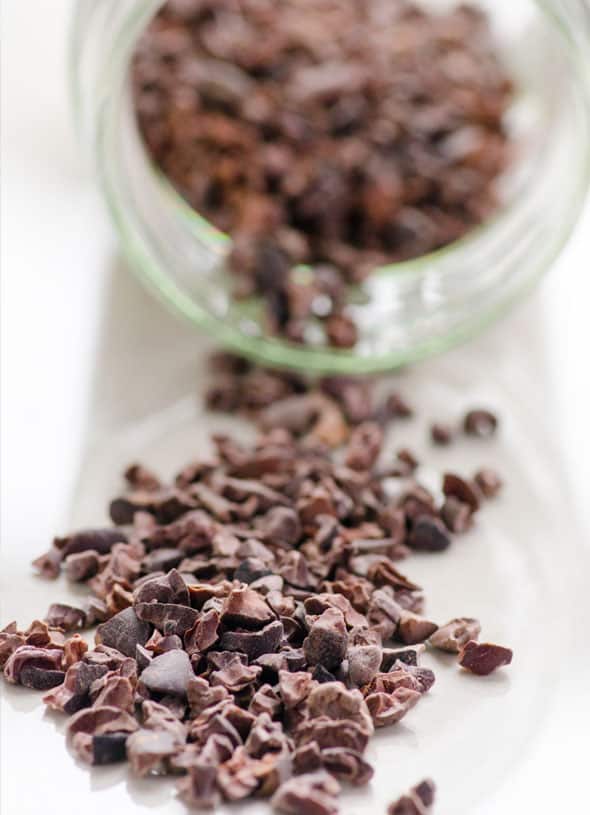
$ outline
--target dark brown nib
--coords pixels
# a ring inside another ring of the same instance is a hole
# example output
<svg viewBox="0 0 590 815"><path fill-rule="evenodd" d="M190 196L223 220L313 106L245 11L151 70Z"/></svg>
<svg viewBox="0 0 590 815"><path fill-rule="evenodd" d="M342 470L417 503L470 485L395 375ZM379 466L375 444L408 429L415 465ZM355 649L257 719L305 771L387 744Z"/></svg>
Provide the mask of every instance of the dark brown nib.
<svg viewBox="0 0 590 815"><path fill-rule="evenodd" d="M390 805L387 811L387 815L428 815L432 810L434 804L436 789L433 781L428 778L414 787L407 793L402 796L396 801Z"/></svg>
<svg viewBox="0 0 590 815"><path fill-rule="evenodd" d="M432 424L430 430L431 439L434 444L442 446L449 445L453 439L453 430L451 426L447 424L437 422Z"/></svg>
<svg viewBox="0 0 590 815"><path fill-rule="evenodd" d="M470 641L475 641L479 635L481 628L479 623L476 619L470 618L457 618L438 628L438 630L430 636L430 644L435 647L441 650L455 653L459 653L464 646Z"/></svg>
<svg viewBox="0 0 590 815"><path fill-rule="evenodd" d="M459 654L459 664L464 668L472 673L482 676L488 675L500 667L510 665L512 661L512 651L507 648L493 644L487 643L479 643L475 641L469 641L464 645Z"/></svg>
<svg viewBox="0 0 590 815"><path fill-rule="evenodd" d="M496 415L490 411L485 409L475 409L468 412L464 418L463 427L466 434L475 437L486 438L492 436L496 433L498 426L498 419Z"/></svg>
<svg viewBox="0 0 590 815"><path fill-rule="evenodd" d="M132 72L134 100L140 131L150 157L194 209L234 240L229 260L236 300L258 295L264 300L267 329L294 343L323 343L342 350L356 346L360 333L350 292L377 267L419 256L453 242L496 211L496 180L510 161L510 144L504 118L513 98L512 84L497 56L489 21L479 9L464 4L436 16L406 0L329 4L303 0L261 6L258 0L168 0L144 34L137 49ZM210 393L209 405L230 410L236 396L231 387L219 386ZM144 490L158 486L151 473L134 466L126 474L133 487ZM383 36L389 30L401 31L400 36Z"/></svg>
<svg viewBox="0 0 590 815"><path fill-rule="evenodd" d="M482 494L487 498L493 498L501 491L503 483L501 478L496 471L490 468L485 468L478 470L474 477L474 481Z"/></svg>

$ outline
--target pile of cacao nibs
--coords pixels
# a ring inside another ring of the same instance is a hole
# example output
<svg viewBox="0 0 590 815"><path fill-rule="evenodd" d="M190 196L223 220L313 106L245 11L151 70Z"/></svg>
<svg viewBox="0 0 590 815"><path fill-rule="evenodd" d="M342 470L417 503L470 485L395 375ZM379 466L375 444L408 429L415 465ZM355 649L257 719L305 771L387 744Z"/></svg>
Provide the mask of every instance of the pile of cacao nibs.
<svg viewBox="0 0 590 815"><path fill-rule="evenodd" d="M458 239L498 208L496 181L509 162L511 148L504 119L513 97L512 83L500 61L488 19L480 9L464 4L434 14L407 0L168 0L146 31L137 48L132 74L137 121L150 157L192 207L234 240L229 265L235 276L235 297L261 296L266 305L267 329L294 342L318 342L337 347L354 347L358 330L348 307L350 285L359 284L378 266L423 255Z"/></svg>
<svg viewBox="0 0 590 815"><path fill-rule="evenodd" d="M256 415L264 430L252 447L227 436L212 436L214 453L189 462L168 485L139 463L126 470L127 489L110 503L111 527L82 530L55 540L48 552L34 562L41 575L86 584L93 595L82 609L58 602L24 631L13 622L0 632L0 663L7 681L43 691L45 705L70 717L66 729L69 746L80 760L96 766L127 760L134 774L178 775L178 794L187 805L200 809L251 797L270 798L275 811L289 815L335 815L342 784L366 785L374 773L364 754L375 728L395 726L433 686L435 674L419 662L426 647L454 653L463 669L483 676L512 661L510 649L479 641L480 625L474 618L460 617L440 625L424 615L424 591L400 569L400 561L417 551L440 554L450 546L454 535L470 528L482 503L500 490L501 479L487 468L474 475L444 472L439 497L416 480L417 461L409 449L390 456L383 444L387 428L412 413L408 403L396 392L375 401L365 384L357 392L348 380L332 380L319 389L285 393ZM427 779L390 806L389 815L423 815L431 810L435 786ZM468 436L484 437L497 431L497 418L480 408L465 415L461 427ZM97 624L93 648L79 633ZM234 374L240 379L266 373L254 370ZM300 400L317 399L311 413Z"/></svg>

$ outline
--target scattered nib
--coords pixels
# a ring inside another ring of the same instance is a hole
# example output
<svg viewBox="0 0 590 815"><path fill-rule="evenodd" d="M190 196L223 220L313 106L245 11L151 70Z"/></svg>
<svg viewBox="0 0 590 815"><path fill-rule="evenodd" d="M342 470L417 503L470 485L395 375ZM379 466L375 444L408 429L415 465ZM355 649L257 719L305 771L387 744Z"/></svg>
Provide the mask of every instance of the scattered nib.
<svg viewBox="0 0 590 815"><path fill-rule="evenodd" d="M413 474L419 465L419 461L415 454L408 448L403 448L397 451L396 456L397 460L403 465L405 466L407 474L409 475Z"/></svg>
<svg viewBox="0 0 590 815"><path fill-rule="evenodd" d="M464 668L472 673L482 676L488 675L500 667L510 665L512 661L512 650L498 645L487 643L481 643L471 640L465 644L459 653L459 664Z"/></svg>
<svg viewBox="0 0 590 815"><path fill-rule="evenodd" d="M101 528L99 529L88 529L82 530L62 539L57 539L53 542L59 549L64 559L69 555L88 551L93 551L100 555L109 554L115 544L120 542L127 543L127 536L123 530L112 528Z"/></svg>
<svg viewBox="0 0 590 815"><path fill-rule="evenodd" d="M62 670L53 670L25 664L21 670L20 677L20 684L26 687L37 690L48 690L62 684L66 675Z"/></svg>
<svg viewBox="0 0 590 815"><path fill-rule="evenodd" d="M383 649L378 645L372 644L349 647L347 653L349 678L352 685L359 687L369 682L380 671L383 658Z"/></svg>
<svg viewBox="0 0 590 815"><path fill-rule="evenodd" d="M62 558L62 552L53 545L46 553L34 559L32 562L33 567L39 575L47 579L57 579L60 573Z"/></svg>
<svg viewBox="0 0 590 815"><path fill-rule="evenodd" d="M485 498L493 498L499 493L503 485L501 477L492 468L485 468L478 470L474 477L475 483Z"/></svg>
<svg viewBox="0 0 590 815"><path fill-rule="evenodd" d="M412 645L424 642L437 630L438 626L434 623L412 612L403 610L396 631L396 638L407 645Z"/></svg>
<svg viewBox="0 0 590 815"><path fill-rule="evenodd" d="M414 787L406 794L390 805L387 811L387 815L427 815L431 812L435 798L435 786L433 781L426 779Z"/></svg>
<svg viewBox="0 0 590 815"><path fill-rule="evenodd" d="M470 529L473 523L473 512L470 505L453 496L449 496L445 500L441 508L440 513L441 517L449 531L458 534L463 533Z"/></svg>
<svg viewBox="0 0 590 815"><path fill-rule="evenodd" d="M273 797L271 802L275 811L289 815L337 815L338 809L338 803L337 799L341 788L337 780L330 774L322 769L315 772L296 776L282 784Z"/></svg>
<svg viewBox="0 0 590 815"><path fill-rule="evenodd" d="M120 762L126 760L127 756L126 745L129 733L113 733L95 735L92 739L92 764L99 766Z"/></svg>
<svg viewBox="0 0 590 815"><path fill-rule="evenodd" d="M347 637L346 628L342 612L334 608L327 608L311 626L309 633L303 643L304 653L309 664L314 665L320 665L329 670L338 667L346 655L347 643Z"/></svg>
<svg viewBox="0 0 590 815"><path fill-rule="evenodd" d="M195 677L188 654L180 649L174 649L163 653L152 659L149 665L142 671L139 684L151 693L164 695L165 694L186 698L189 681Z"/></svg>
<svg viewBox="0 0 590 815"><path fill-rule="evenodd" d="M83 610L64 604L55 603L50 606L45 618L48 625L58 627L66 631L73 631L79 629L84 628L86 623L86 614Z"/></svg>
<svg viewBox="0 0 590 815"><path fill-rule="evenodd" d="M142 728L131 734L127 740L126 747L127 755L132 771L139 776L167 772L167 761L179 752L182 747L183 743L176 735L165 730L154 730Z"/></svg>
<svg viewBox="0 0 590 815"><path fill-rule="evenodd" d="M481 495L478 486L452 473L445 473L443 479L443 492L446 497L452 497L466 504L471 508L472 512L476 512L480 506Z"/></svg>
<svg viewBox="0 0 590 815"><path fill-rule="evenodd" d="M392 418L411 418L414 414L413 408L402 394L398 392L390 392L386 398L385 403L387 411Z"/></svg>
<svg viewBox="0 0 590 815"><path fill-rule="evenodd" d="M448 424L436 422L430 426L430 436L433 443L439 446L447 446L452 442L454 433L453 432L453 428Z"/></svg>
<svg viewBox="0 0 590 815"><path fill-rule="evenodd" d="M162 485L160 480L154 473L144 466L140 464L133 464L126 469L124 475L125 479L131 488L141 490L158 490Z"/></svg>
<svg viewBox="0 0 590 815"><path fill-rule="evenodd" d="M438 519L429 515L419 516L414 520L410 533L407 538L407 545L416 550L425 551L441 551L447 548L451 542L447 527Z"/></svg>
<svg viewBox="0 0 590 815"><path fill-rule="evenodd" d="M499 424L497 416L491 411L484 409L473 409L466 413L463 422L463 428L466 435L482 438L487 438L493 436L496 432Z"/></svg>
<svg viewBox="0 0 590 815"><path fill-rule="evenodd" d="M137 645L145 645L151 635L152 627L149 623L143 621L138 618L133 608L129 608L120 612L107 621L98 626L96 634L96 642L117 649L123 654L129 657L135 657Z"/></svg>
<svg viewBox="0 0 590 815"><path fill-rule="evenodd" d="M109 706L98 706L82 710L72 716L69 720L66 730L67 738L78 758L92 765L94 758L93 739L98 736L114 733L132 733L138 729L138 723L134 716L115 707Z"/></svg>
<svg viewBox="0 0 590 815"><path fill-rule="evenodd" d="M218 769L215 765L196 758L187 768L187 775L179 781L177 789L179 797L187 806L200 810L214 809L219 803L220 795L216 784Z"/></svg>
<svg viewBox="0 0 590 815"><path fill-rule="evenodd" d="M424 653L425 649L425 645L421 644L416 644L415 646L403 648L383 648L382 653L382 659L380 667L380 671L385 672L389 671L397 661L410 666L417 666L420 655Z"/></svg>
<svg viewBox="0 0 590 815"><path fill-rule="evenodd" d="M481 628L478 620L471 618L456 618L441 627L431 635L429 641L430 645L438 649L452 653L459 653L464 646L470 641L478 638Z"/></svg>
<svg viewBox="0 0 590 815"><path fill-rule="evenodd" d="M64 562L66 575L69 580L75 582L81 582L93 577L98 573L100 566L100 558L96 551L90 550L85 552L74 553L66 557Z"/></svg>
<svg viewBox="0 0 590 815"><path fill-rule="evenodd" d="M62 651L58 649L42 648L26 645L21 645L9 657L4 667L4 676L9 683L16 684L24 684L24 679L27 679L29 687L35 687L35 683L40 685L39 679L34 679L38 674L31 673L33 668L42 671L51 671L53 676L55 671L61 671Z"/></svg>
<svg viewBox="0 0 590 815"><path fill-rule="evenodd" d="M368 693L365 700L374 724L376 728L393 725L398 722L417 704L421 697L421 690L402 686L387 690L378 690Z"/></svg>

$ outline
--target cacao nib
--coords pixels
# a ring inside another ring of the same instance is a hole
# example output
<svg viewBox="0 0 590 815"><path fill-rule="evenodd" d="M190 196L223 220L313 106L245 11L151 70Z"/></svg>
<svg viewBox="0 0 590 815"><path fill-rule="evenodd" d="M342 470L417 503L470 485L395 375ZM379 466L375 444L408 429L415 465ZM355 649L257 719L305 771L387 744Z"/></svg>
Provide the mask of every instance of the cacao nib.
<svg viewBox="0 0 590 815"><path fill-rule="evenodd" d="M138 618L133 608L129 608L120 612L107 621L98 626L96 634L96 642L117 649L126 656L135 658L136 645L145 645L152 631L150 624Z"/></svg>
<svg viewBox="0 0 590 815"><path fill-rule="evenodd" d="M467 435L483 438L491 437L496 433L498 426L498 419L496 415L489 410L481 409L473 409L466 413L463 424L464 430Z"/></svg>
<svg viewBox="0 0 590 815"><path fill-rule="evenodd" d="M451 541L445 525L439 520L428 515L424 516L418 516L413 522L411 531L407 539L407 543L411 548L422 551L441 551L445 549L450 545Z"/></svg>
<svg viewBox="0 0 590 815"><path fill-rule="evenodd" d="M477 640L481 629L479 622L475 619L471 618L457 618L442 626L435 632L431 635L429 640L430 644L436 648L453 653L459 653L464 646L471 640Z"/></svg>
<svg viewBox="0 0 590 815"><path fill-rule="evenodd" d="M490 468L482 468L474 475L474 480L481 493L487 498L494 498L500 491L503 484L502 480L496 472Z"/></svg>
<svg viewBox="0 0 590 815"><path fill-rule="evenodd" d="M476 487L464 479L455 474L448 473L444 475L443 484L443 491L445 496L454 498L465 503L471 508L472 512L476 512L480 506L480 497L479 492Z"/></svg>
<svg viewBox="0 0 590 815"><path fill-rule="evenodd" d="M482 676L488 675L500 667L510 665L512 661L512 651L507 648L493 644L487 643L481 643L471 640L464 645L459 653L459 664L464 668L472 673Z"/></svg>

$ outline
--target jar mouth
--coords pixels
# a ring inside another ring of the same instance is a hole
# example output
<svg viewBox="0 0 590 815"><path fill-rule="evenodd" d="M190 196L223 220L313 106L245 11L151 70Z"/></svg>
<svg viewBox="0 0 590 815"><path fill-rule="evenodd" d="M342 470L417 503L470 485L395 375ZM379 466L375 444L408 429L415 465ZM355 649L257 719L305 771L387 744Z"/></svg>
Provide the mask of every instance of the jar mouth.
<svg viewBox="0 0 590 815"><path fill-rule="evenodd" d="M221 285L222 263L232 240L194 210L147 157L132 112L126 79L136 40L163 2L148 3L134 1L119 28L114 57L102 77L105 88L119 87L98 105L95 134L99 173L111 215L119 233L123 251L134 270L168 305L232 350L268 365L321 373L376 373L438 353L467 339L490 324L528 292L563 247L578 217L590 177L590 134L587 84L588 56L564 48L566 33L545 15L545 34L550 31L550 48L560 56L553 97L545 87L526 88L525 103L535 102L546 108L535 129L538 137L546 125L552 138L540 139L534 159L501 208L491 217L459 239L425 255L377 267L361 288L369 307L364 318L359 305L361 340L353 350L293 343L262 332L262 322L250 305L231 302L231 293ZM206 269L197 287L189 277L191 257ZM176 254L169 245L176 241L195 244ZM153 212L148 212L146 198L151 195ZM157 219L167 223L167 234Z"/></svg>

